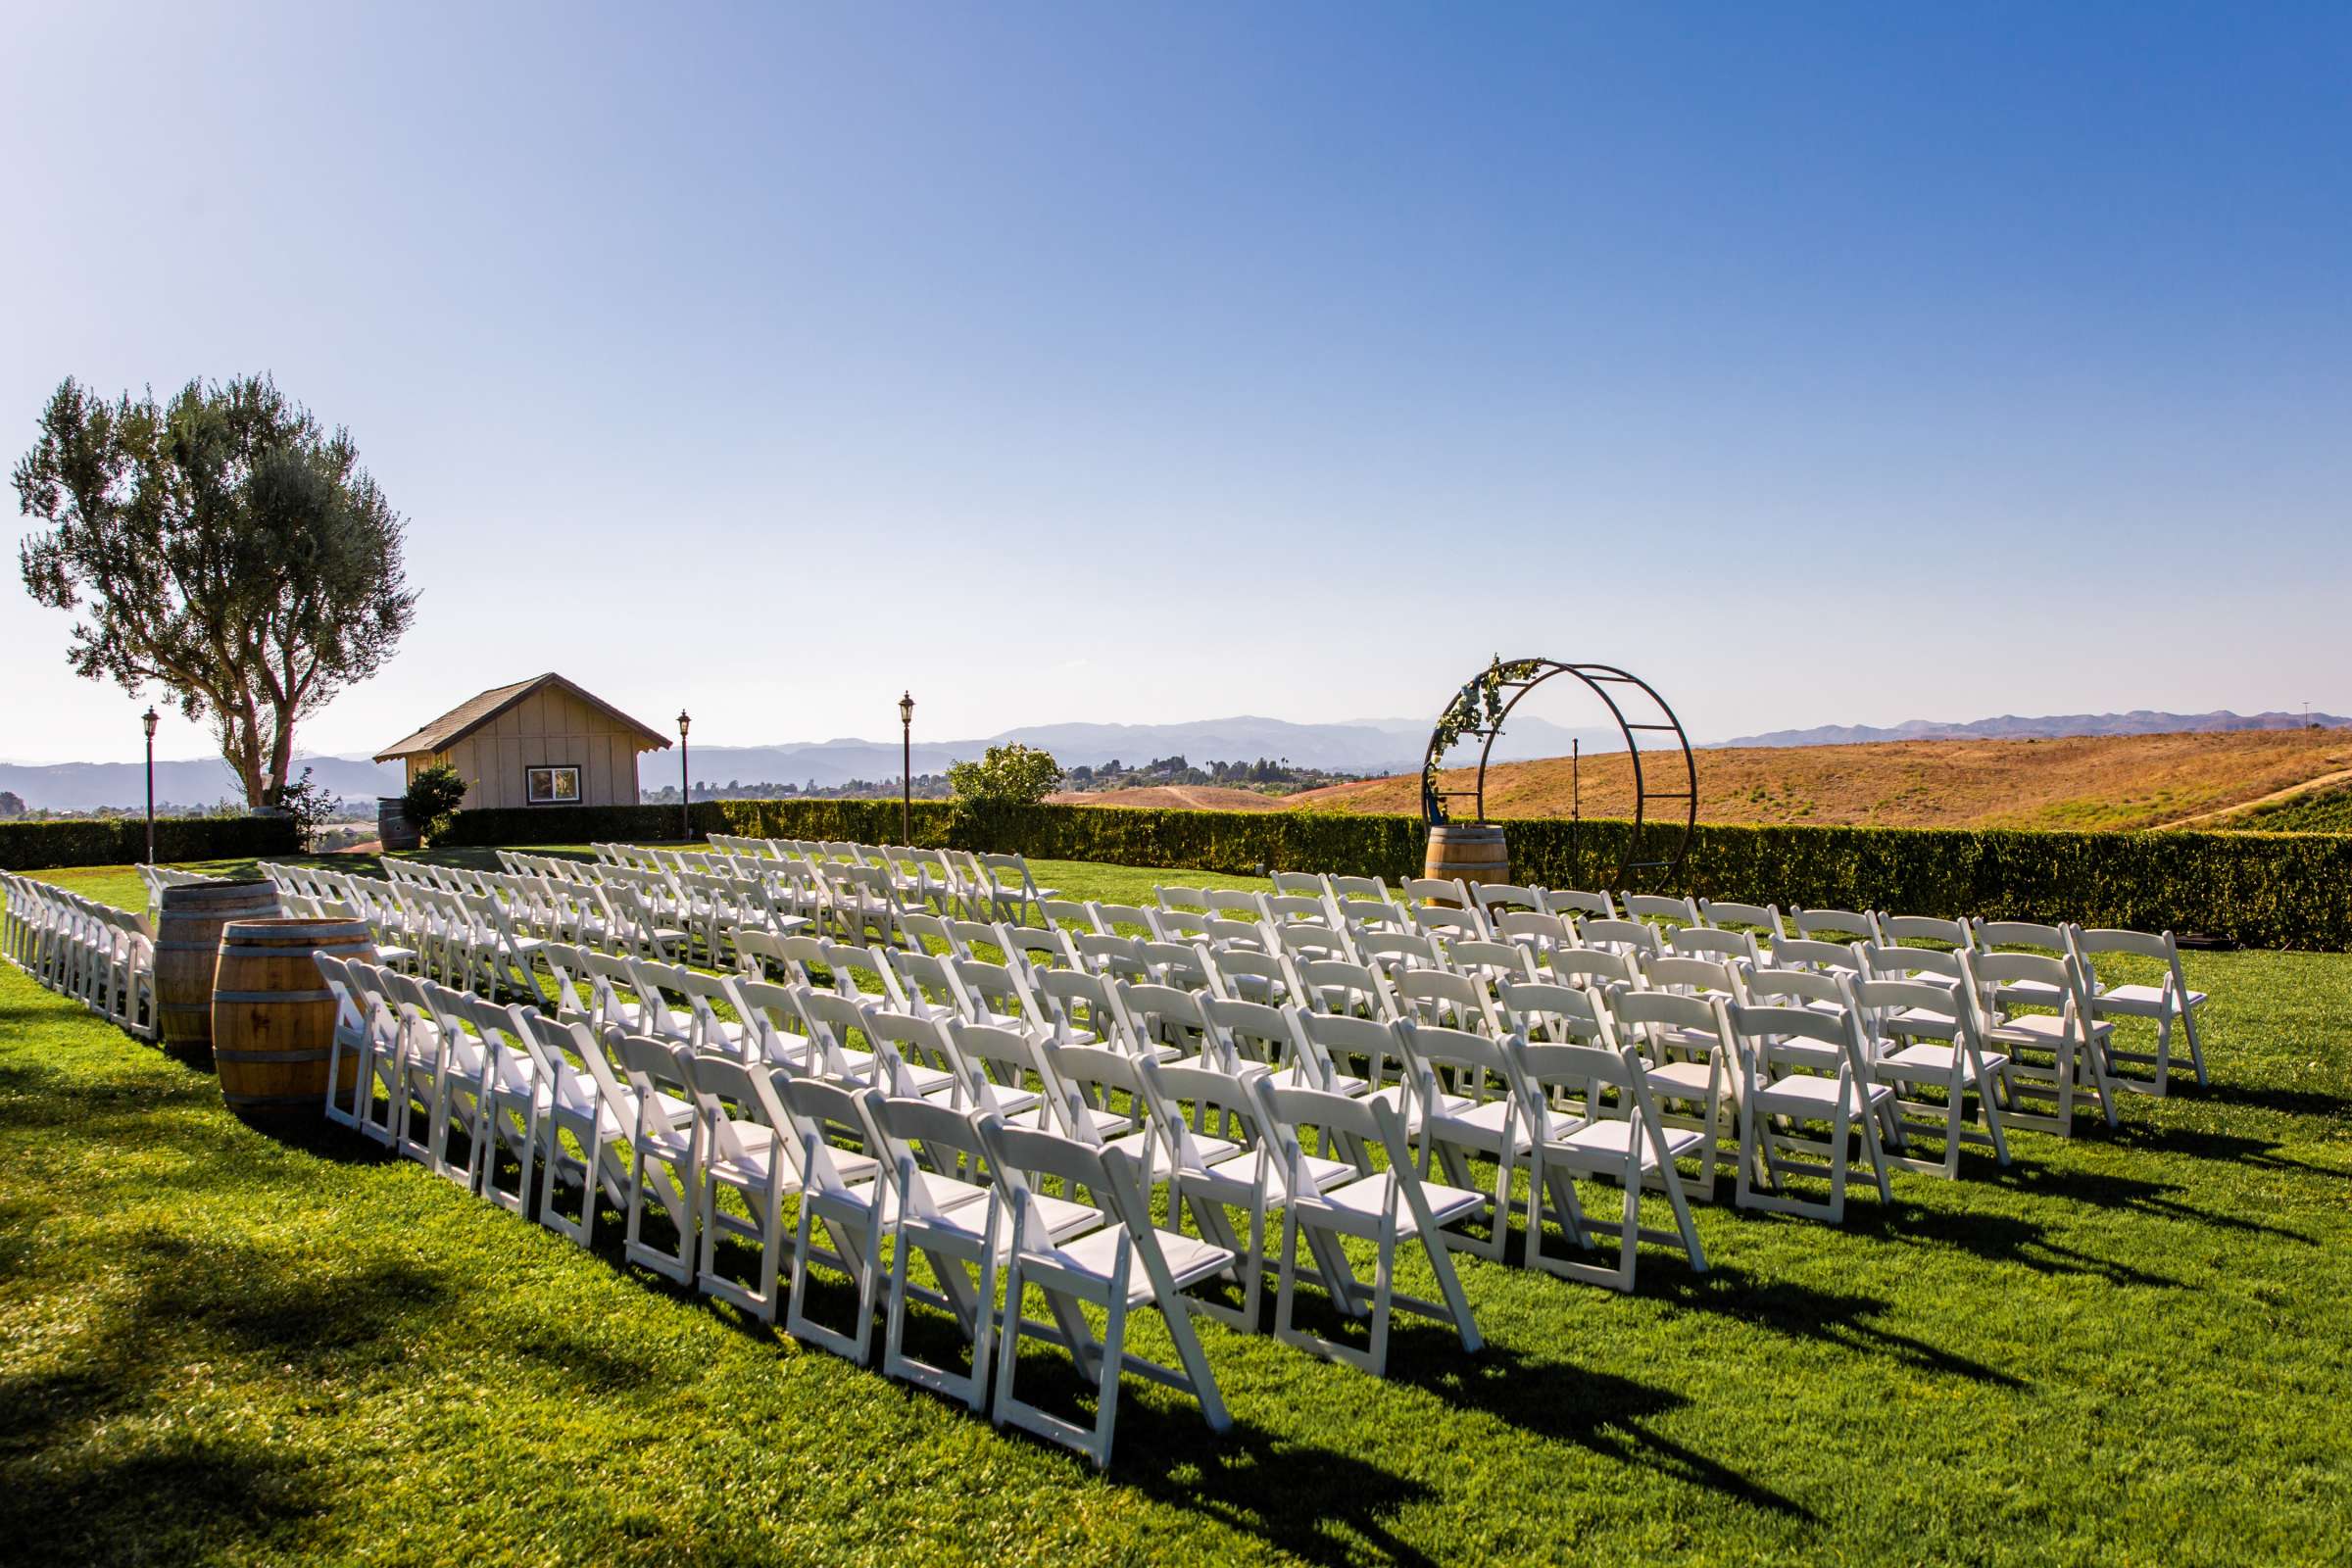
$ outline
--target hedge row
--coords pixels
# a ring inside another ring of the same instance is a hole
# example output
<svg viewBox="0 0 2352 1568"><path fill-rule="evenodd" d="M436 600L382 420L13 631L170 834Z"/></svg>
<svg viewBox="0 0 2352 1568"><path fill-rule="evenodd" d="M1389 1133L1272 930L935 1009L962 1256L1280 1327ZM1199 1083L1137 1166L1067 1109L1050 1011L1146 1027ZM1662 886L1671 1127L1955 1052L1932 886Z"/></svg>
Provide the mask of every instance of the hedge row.
<svg viewBox="0 0 2352 1568"><path fill-rule="evenodd" d="M461 810L436 845L481 847L627 842L677 842L681 835L678 806L640 806L483 808ZM868 800L751 801L698 802L692 808L692 837L698 840L713 832L751 836L895 844L902 841L900 803ZM948 821L956 812L948 803L924 802L913 806L915 844L942 848L950 843Z"/></svg>
<svg viewBox="0 0 2352 1568"><path fill-rule="evenodd" d="M26 870L97 864L123 864L147 858L146 824L143 818L53 820L0 822L0 869ZM211 818L159 818L156 824L157 858L166 862L237 858L295 854L300 848L294 820L283 815Z"/></svg>
<svg viewBox="0 0 2352 1568"><path fill-rule="evenodd" d="M2268 948L2352 950L2352 834L2040 832L1831 827L1701 825L1671 891L1821 907L1871 907L1916 913L2063 920L2180 932ZM916 845L1018 852L1030 857L1244 873L1262 867L1404 877L1420 872L1426 840L1418 817L1272 811L1233 812L1055 806L994 808L920 802L912 808ZM900 803L883 801L732 801L696 804L693 832L882 843L900 841ZM464 811L446 842L477 845L674 839L679 831L675 807ZM1548 886L1592 887L1612 878L1631 828L1623 822L1536 819L1505 823L1515 879Z"/></svg>

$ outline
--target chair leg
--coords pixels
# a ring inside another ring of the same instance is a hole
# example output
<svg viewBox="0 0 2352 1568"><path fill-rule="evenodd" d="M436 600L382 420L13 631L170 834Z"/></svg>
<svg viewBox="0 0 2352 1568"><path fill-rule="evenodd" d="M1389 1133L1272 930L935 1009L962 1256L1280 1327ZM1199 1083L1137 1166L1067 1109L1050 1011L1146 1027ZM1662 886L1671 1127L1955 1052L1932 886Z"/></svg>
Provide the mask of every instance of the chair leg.
<svg viewBox="0 0 2352 1568"><path fill-rule="evenodd" d="M1006 1268L1005 1302L999 1348L995 1397L991 1413L992 1423L1002 1426L1011 1418L1014 1402L1014 1386L1017 1370L1019 1331L1022 1318L1022 1298L1025 1286L1017 1250Z"/></svg>
<svg viewBox="0 0 2352 1568"><path fill-rule="evenodd" d="M1102 1348L1102 1371L1098 1394L1098 1413L1090 1457L1098 1469L1107 1468L1111 1454L1121 1377L1127 1307L1124 1290L1119 1290L1109 1303Z"/></svg>
<svg viewBox="0 0 2352 1568"><path fill-rule="evenodd" d="M1386 1351L1393 1307L1395 1255L1393 1245L1383 1245L1377 1259L1370 1334L1369 1368L1375 1377L1385 1377ZM1446 1251L1446 1244L1439 1242L1426 1248L1434 1261L1444 1259Z"/></svg>

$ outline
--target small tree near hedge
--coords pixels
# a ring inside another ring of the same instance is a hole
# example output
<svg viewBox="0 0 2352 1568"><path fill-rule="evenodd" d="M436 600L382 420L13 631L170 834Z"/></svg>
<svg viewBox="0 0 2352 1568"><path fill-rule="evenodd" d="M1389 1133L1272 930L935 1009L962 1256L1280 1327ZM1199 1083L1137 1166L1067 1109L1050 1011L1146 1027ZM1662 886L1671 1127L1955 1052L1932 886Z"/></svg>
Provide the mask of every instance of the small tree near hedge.
<svg viewBox="0 0 2352 1568"><path fill-rule="evenodd" d="M280 793L280 805L295 822L299 843L305 854L314 851L323 825L332 817L339 803L325 788L315 781L313 768L305 766L298 781L287 785Z"/></svg>
<svg viewBox="0 0 2352 1568"><path fill-rule="evenodd" d="M437 840L450 827L450 820L463 803L468 787L467 782L453 765L445 761L435 763L418 771L411 780L403 797L403 815L424 838Z"/></svg>
<svg viewBox="0 0 2352 1568"><path fill-rule="evenodd" d="M946 776L956 801L977 805L1037 805L1057 788L1062 769L1050 752L1016 743L990 747L981 760L952 763Z"/></svg>

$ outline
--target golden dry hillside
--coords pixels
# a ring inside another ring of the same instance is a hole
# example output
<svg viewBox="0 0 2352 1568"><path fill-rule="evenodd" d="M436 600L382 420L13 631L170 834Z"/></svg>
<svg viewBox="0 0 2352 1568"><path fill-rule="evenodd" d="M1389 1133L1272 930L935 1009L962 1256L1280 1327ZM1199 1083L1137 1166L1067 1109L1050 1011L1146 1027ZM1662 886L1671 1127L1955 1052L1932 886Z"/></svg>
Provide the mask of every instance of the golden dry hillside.
<svg viewBox="0 0 2352 1568"><path fill-rule="evenodd" d="M2337 729L1993 741L1935 741L1702 751L1695 754L1700 819L1719 822L2124 829L2220 822L2238 808L2352 776L2352 731ZM1571 807L1571 763L1558 759L1497 765L1488 775L1487 811L1496 818L1566 815ZM1306 792L1287 799L1293 808L1410 812L1418 809L1418 778L1403 776ZM1624 815L1632 806L1631 760L1622 753L1582 760L1582 809L1591 816ZM1446 773L1446 788L1470 788L1474 770ZM1679 765L1679 755L1648 761L1645 766ZM1652 789L1680 788L1670 773Z"/></svg>

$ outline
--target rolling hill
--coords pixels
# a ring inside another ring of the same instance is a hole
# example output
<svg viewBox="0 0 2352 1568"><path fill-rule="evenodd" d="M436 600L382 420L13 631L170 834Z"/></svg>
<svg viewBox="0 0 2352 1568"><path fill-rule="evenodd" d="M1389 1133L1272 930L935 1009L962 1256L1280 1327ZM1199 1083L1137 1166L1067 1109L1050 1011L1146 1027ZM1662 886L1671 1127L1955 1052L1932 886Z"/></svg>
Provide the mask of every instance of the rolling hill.
<svg viewBox="0 0 2352 1568"><path fill-rule="evenodd" d="M2227 710L2188 714L2141 710L2119 713L2026 716L2011 714L1960 723L1916 719L1888 727L1835 725L1768 732L1719 743L1728 748L1791 747L1918 740L2011 739L2197 733L2222 731L2301 730L2312 724L2339 728L2352 724L2352 718L2321 712L2305 713L2271 710L2248 715Z"/></svg>
<svg viewBox="0 0 2352 1568"><path fill-rule="evenodd" d="M2157 828L2197 818L2199 826L2256 826L2231 814L2258 802L2286 821L2276 802L2352 768L2352 731L2297 729L2013 740L1929 740L1814 746L1705 749L1694 754L1701 820L1720 822L2094 829ZM1489 772L1487 808L1495 818L1567 815L1572 802L1570 762L1554 759L1497 765ZM1410 774L1302 793L1286 800L1290 808L1363 811L1417 811L1419 779ZM1631 760L1623 752L1583 758L1582 809L1589 816L1624 815L1632 808ZM1447 788L1468 788L1475 776L1468 770L1446 774Z"/></svg>

